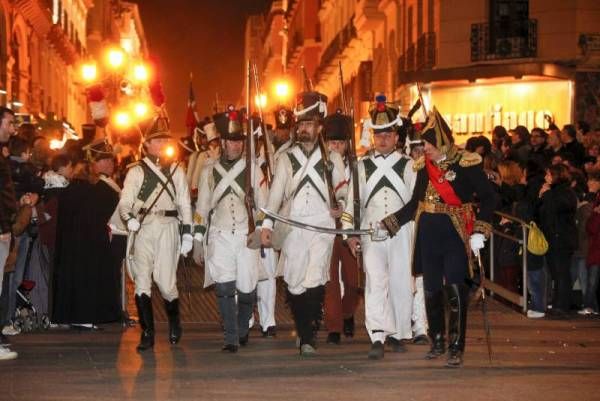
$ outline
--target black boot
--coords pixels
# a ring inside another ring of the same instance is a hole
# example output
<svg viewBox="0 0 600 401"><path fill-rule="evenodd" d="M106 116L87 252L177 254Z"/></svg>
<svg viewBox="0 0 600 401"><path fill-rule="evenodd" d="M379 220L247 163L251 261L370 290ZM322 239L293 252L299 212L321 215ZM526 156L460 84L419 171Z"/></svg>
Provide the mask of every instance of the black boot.
<svg viewBox="0 0 600 401"><path fill-rule="evenodd" d="M298 345L299 348L306 344L314 347L313 326L313 321L311 320L308 308L306 292L298 295L291 294L288 290L287 297L287 301L292 313L295 324L296 332L299 340Z"/></svg>
<svg viewBox="0 0 600 401"><path fill-rule="evenodd" d="M323 318L323 307L325 290L325 286L317 286L319 287L310 288L306 290L307 304L308 308L308 312L310 315L310 319L314 322L313 327L313 338L311 344L314 346L316 346L318 332L320 330L321 322Z"/></svg>
<svg viewBox="0 0 600 401"><path fill-rule="evenodd" d="M354 316L351 317L343 320L343 328L344 334L346 337L350 337L350 338L354 336L355 328Z"/></svg>
<svg viewBox="0 0 600 401"><path fill-rule="evenodd" d="M237 314L237 307L235 299L236 289L235 281L230 281L232 282L217 283L215 287L215 291L217 298L217 303L223 323L224 333L224 345L223 349L232 352L236 352L239 344L238 319Z"/></svg>
<svg viewBox="0 0 600 401"><path fill-rule="evenodd" d="M430 350L425 357L427 359L434 359L444 354L445 352L445 339L444 341L445 323L444 294L443 290L439 290L435 291L425 291L425 298L426 312L429 326L428 330L428 334L431 340L431 346Z"/></svg>
<svg viewBox="0 0 600 401"><path fill-rule="evenodd" d="M146 294L141 295L135 295L135 300L138 311L140 325L142 330L140 342L137 347L137 351L143 351L154 347L154 324L151 298Z"/></svg>
<svg viewBox="0 0 600 401"><path fill-rule="evenodd" d="M463 356L465 345L467 317L468 297L468 287L463 284L453 284L446 287L447 301L450 309L449 322L449 350L447 362L447 367L460 367L463 362Z"/></svg>
<svg viewBox="0 0 600 401"><path fill-rule="evenodd" d="M237 305L238 311L238 326L239 344L242 346L246 346L248 344L249 336L249 321L252 315L254 307L256 303L256 290L249 293L243 293L238 291L238 301Z"/></svg>
<svg viewBox="0 0 600 401"><path fill-rule="evenodd" d="M172 344L176 344L180 341L182 334L182 329L180 321L179 304L178 298L176 298L171 301L164 301L169 324L169 342Z"/></svg>

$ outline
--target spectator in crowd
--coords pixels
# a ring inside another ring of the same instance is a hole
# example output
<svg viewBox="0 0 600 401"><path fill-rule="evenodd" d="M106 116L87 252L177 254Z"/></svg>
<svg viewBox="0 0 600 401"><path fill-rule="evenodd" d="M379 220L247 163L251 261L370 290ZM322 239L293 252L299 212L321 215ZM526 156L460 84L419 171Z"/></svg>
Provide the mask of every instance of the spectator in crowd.
<svg viewBox="0 0 600 401"><path fill-rule="evenodd" d="M101 199L91 181L90 165L84 162L77 162L73 178L61 195L58 201L57 236L55 250L56 255L54 268L52 322L60 324L70 324L75 328L94 330L98 329L97 324L114 321L120 319L120 308L118 299L113 296L118 291L111 291L112 286L118 288L119 283L114 283L114 274L107 268L111 262L109 235L107 225L110 214L105 218L104 212L99 213L98 199Z"/></svg>
<svg viewBox="0 0 600 401"><path fill-rule="evenodd" d="M39 233L40 242L47 256L48 266L48 316L52 316L54 268L56 233L58 216L59 200L62 193L69 184L69 180L73 177L73 167L70 158L64 154L60 154L53 157L50 165L51 169L43 175L44 183L44 191L43 198L45 207L45 211L48 216L48 221L44 224L40 226Z"/></svg>
<svg viewBox="0 0 600 401"><path fill-rule="evenodd" d="M35 193L41 195L43 188L43 180L39 177L37 168L30 162L31 153L31 149L28 142L24 138L17 136L11 138L9 145L10 155L10 164L13 183L15 187L16 198L19 199L26 193Z"/></svg>
<svg viewBox="0 0 600 401"><path fill-rule="evenodd" d="M520 275L520 259L518 253L519 244L507 238L499 236L494 243L497 269L497 282L504 287L514 292L518 292L518 286ZM500 212L515 216L517 203L524 195L525 189L522 170L517 162L513 161L504 161L498 164L498 170L500 178L499 195L500 193ZM520 225L506 218L502 217L498 225L498 229L506 235L518 238Z"/></svg>
<svg viewBox="0 0 600 401"><path fill-rule="evenodd" d="M578 121L576 125L577 131L577 139L579 142L583 142L583 140L587 135L590 131L590 125L585 121Z"/></svg>
<svg viewBox="0 0 600 401"><path fill-rule="evenodd" d="M572 284L573 286L578 282L581 290L582 298L582 303L586 296L587 286L588 270L586 265L586 261L589 247L588 236L586 229L587 222L592 211L592 204L586 194L588 187L584 174L578 170L571 170L572 177L571 185L578 199L577 208L575 217L578 234L578 244L572 258L571 273Z"/></svg>
<svg viewBox="0 0 600 401"><path fill-rule="evenodd" d="M31 161L40 171L45 172L49 165L49 161L51 157L51 152L49 142L44 136L38 136L33 139L32 148L32 154Z"/></svg>
<svg viewBox="0 0 600 401"><path fill-rule="evenodd" d="M600 173L594 173L589 176L588 181L590 208L590 215L586 223L586 232L588 236L588 252L586 262L588 268L586 288L583 292L583 308L579 313L584 315L588 315L592 314L597 315L600 311L598 305L598 284L600 280Z"/></svg>
<svg viewBox="0 0 600 401"><path fill-rule="evenodd" d="M504 138L502 138L499 142L500 158L498 159L499 161L506 160L514 160L512 149L512 142L511 138L508 136Z"/></svg>
<svg viewBox="0 0 600 401"><path fill-rule="evenodd" d="M496 157L497 161L503 159L503 155L501 151L501 141L505 138L509 137L508 133L503 126L495 126L492 132L492 152Z"/></svg>
<svg viewBox="0 0 600 401"><path fill-rule="evenodd" d="M560 139L564 147L564 152L571 155L570 159L575 167L582 168L585 155L585 150L582 144L576 139L577 133L574 125L570 124L566 124L563 128L560 135Z"/></svg>
<svg viewBox="0 0 600 401"><path fill-rule="evenodd" d="M560 130L555 126L551 126L548 132L548 136L547 140L548 144L547 149L547 157L554 165L554 157L558 155L563 155L564 151L563 145L561 141L561 137Z"/></svg>
<svg viewBox="0 0 600 401"><path fill-rule="evenodd" d="M540 204L540 218L541 228L549 244L549 249L546 255L546 262L549 268L553 282L552 315L558 318L565 318L571 306L571 279L570 272L571 258L577 246L577 230L575 220L575 215L577 207L577 198L571 187L571 177L566 166L559 164L550 166L546 171L545 182L539 192Z"/></svg>
<svg viewBox="0 0 600 401"><path fill-rule="evenodd" d="M17 206L15 198L14 187L12 181L9 163L4 154L0 154L0 283L1 285L3 280L6 261L9 255L12 235L12 220L17 210ZM14 112L8 108L0 107L0 143L6 144L15 131ZM0 335L0 360L7 360L14 359L18 356L16 352L10 350L8 345L9 341L2 335ZM0 310L0 329L3 324L2 317L7 312L4 310ZM0 298L8 296L2 290L3 286L0 286ZM0 305L6 305L5 299L0 299Z"/></svg>
<svg viewBox="0 0 600 401"><path fill-rule="evenodd" d="M548 134L544 130L540 128L533 128L530 136L531 150L528 156L528 160L535 159L537 163L541 165L545 165L549 162L548 158L547 143Z"/></svg>
<svg viewBox="0 0 600 401"><path fill-rule="evenodd" d="M530 135L528 130L525 126L519 125L512 130L513 134L511 137L512 143L512 151L513 159L522 165L525 165L528 159L531 150L530 141Z"/></svg>
<svg viewBox="0 0 600 401"><path fill-rule="evenodd" d="M525 184L524 195L517 203L516 208L516 216L521 219L527 222L532 222L540 226L539 209L539 193L545 181L545 172L542 165L533 160L529 160L525 169L523 183ZM527 281L528 291L530 295L530 305L527 312L527 318L544 318L547 304L547 274L544 262L544 256L535 255L524 249L526 253L527 263Z"/></svg>

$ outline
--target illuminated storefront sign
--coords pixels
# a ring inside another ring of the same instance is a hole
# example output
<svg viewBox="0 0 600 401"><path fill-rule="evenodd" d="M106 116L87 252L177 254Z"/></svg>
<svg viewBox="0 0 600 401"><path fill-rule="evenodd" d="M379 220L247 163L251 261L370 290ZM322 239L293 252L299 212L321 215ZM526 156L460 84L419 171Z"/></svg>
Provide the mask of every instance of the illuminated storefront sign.
<svg viewBox="0 0 600 401"><path fill-rule="evenodd" d="M464 138L469 135L489 134L496 125L503 125L507 130L522 124L529 129L536 127L549 128L545 115L556 121L557 125L571 123L572 93L572 82L567 80L521 80L506 83L484 84L474 83L462 86L445 86L433 84L423 90L424 100L427 106L435 105L453 129L454 134Z"/></svg>

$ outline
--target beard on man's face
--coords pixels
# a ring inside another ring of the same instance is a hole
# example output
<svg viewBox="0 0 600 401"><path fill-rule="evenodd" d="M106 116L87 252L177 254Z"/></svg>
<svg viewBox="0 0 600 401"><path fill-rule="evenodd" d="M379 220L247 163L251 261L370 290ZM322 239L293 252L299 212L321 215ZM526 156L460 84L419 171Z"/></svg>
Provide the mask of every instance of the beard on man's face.
<svg viewBox="0 0 600 401"><path fill-rule="evenodd" d="M307 131L303 130L297 132L297 141L300 142L306 142L304 143L312 142L313 140L312 135Z"/></svg>

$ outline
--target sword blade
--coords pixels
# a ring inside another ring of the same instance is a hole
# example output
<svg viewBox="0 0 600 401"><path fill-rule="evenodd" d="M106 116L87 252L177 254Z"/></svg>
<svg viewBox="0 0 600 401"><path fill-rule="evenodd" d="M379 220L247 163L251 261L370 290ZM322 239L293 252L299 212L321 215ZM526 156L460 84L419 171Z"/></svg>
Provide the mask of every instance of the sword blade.
<svg viewBox="0 0 600 401"><path fill-rule="evenodd" d="M267 216L282 223L290 225L299 228L307 230L321 233L325 233L335 235L364 235L369 236L373 235L374 231L373 229L359 229L361 230L349 229L350 230L332 228L326 227L322 227L301 222L296 221L282 216L275 213L264 208L259 209Z"/></svg>

